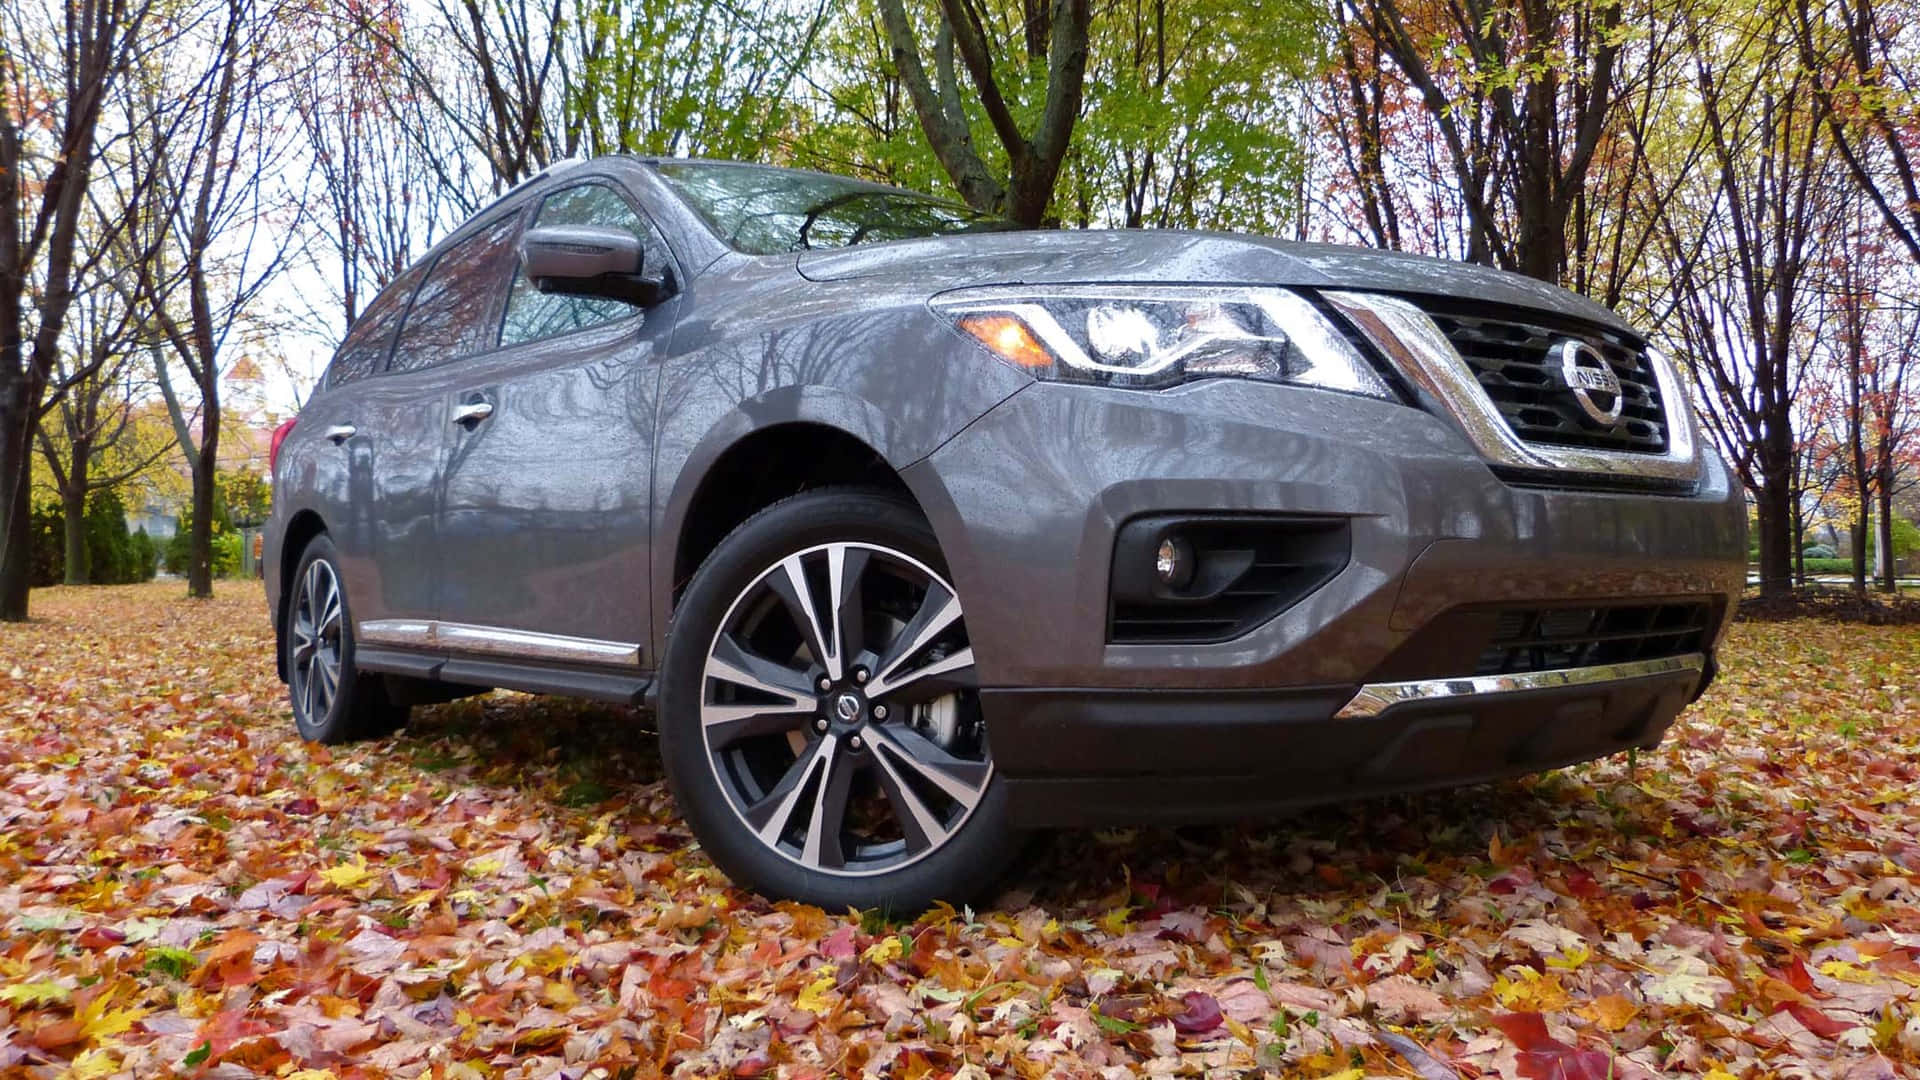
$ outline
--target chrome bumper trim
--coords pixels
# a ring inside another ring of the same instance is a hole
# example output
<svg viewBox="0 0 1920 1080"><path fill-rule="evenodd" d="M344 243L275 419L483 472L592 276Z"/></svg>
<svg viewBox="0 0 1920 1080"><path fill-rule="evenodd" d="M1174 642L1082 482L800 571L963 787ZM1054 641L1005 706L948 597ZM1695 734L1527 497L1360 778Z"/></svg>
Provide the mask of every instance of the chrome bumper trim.
<svg viewBox="0 0 1920 1080"><path fill-rule="evenodd" d="M1667 426L1668 448L1664 454L1613 452L1526 442L1519 438L1480 385L1471 368L1435 322L1415 304L1391 295L1328 290L1321 295L1339 309L1409 382L1437 401L1460 425L1481 456L1494 465L1512 468L1689 482L1697 480L1703 470L1687 388L1677 371L1659 350L1647 349L1648 360L1659 386Z"/></svg>
<svg viewBox="0 0 1920 1080"><path fill-rule="evenodd" d="M1376 716L1399 704L1440 699L1462 699L1555 688L1587 685L1686 672L1703 676L1707 662L1704 654L1694 653L1678 656L1589 667L1509 674L1371 684L1363 686L1355 696L1334 715L1336 719L1366 718Z"/></svg>
<svg viewBox="0 0 1920 1080"><path fill-rule="evenodd" d="M612 665L637 665L640 660L640 644L601 640L460 623L412 619L362 621L356 629L359 639L368 643L418 648L434 648L463 653L501 656L519 660Z"/></svg>

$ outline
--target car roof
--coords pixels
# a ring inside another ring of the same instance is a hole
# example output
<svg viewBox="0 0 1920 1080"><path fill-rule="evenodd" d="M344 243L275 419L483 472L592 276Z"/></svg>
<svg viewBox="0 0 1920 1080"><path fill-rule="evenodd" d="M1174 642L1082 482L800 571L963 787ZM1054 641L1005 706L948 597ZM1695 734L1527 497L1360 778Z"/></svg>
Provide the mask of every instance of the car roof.
<svg viewBox="0 0 1920 1080"><path fill-rule="evenodd" d="M912 189L820 170L725 159L652 155L611 155L651 167L662 165L690 165L746 168L833 180L843 184L854 185L874 190L909 195L917 198L945 202L955 201Z"/></svg>

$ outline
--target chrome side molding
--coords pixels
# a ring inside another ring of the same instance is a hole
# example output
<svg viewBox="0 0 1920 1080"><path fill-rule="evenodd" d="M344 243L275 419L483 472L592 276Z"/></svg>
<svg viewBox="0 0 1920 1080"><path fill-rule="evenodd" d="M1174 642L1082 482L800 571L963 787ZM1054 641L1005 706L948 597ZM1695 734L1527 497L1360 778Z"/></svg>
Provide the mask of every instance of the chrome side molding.
<svg viewBox="0 0 1920 1080"><path fill-rule="evenodd" d="M1507 674L1371 684L1365 685L1334 716L1340 719L1373 717L1403 703L1453 698L1462 699L1571 686L1587 685L1684 672L1705 675L1705 654L1694 653L1677 656L1588 667Z"/></svg>
<svg viewBox="0 0 1920 1080"><path fill-rule="evenodd" d="M1656 349L1647 349L1648 362L1659 385L1668 438L1667 452L1656 454L1595 450L1523 442L1514 432L1444 332L1420 307L1396 296L1335 290L1322 293L1409 382L1438 401L1460 425L1481 456L1492 464L1511 468L1636 477L1683 482L1695 482L1703 471L1687 388L1670 361Z"/></svg>
<svg viewBox="0 0 1920 1080"><path fill-rule="evenodd" d="M362 621L355 629L360 642L420 649L443 649L451 652L506 657L518 660L605 665L639 665L641 648L639 644L517 630L506 628L434 620L391 619Z"/></svg>

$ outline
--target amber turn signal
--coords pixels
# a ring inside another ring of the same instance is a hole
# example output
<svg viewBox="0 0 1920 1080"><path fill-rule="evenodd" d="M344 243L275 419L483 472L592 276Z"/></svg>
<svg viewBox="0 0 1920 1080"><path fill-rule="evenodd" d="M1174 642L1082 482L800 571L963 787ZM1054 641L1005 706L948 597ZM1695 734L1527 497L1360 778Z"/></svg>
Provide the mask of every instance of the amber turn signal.
<svg viewBox="0 0 1920 1080"><path fill-rule="evenodd" d="M1014 316L1003 314L978 313L964 316L958 320L958 326L1008 362L1024 368L1048 368L1054 364L1054 357L1035 336L1024 322Z"/></svg>

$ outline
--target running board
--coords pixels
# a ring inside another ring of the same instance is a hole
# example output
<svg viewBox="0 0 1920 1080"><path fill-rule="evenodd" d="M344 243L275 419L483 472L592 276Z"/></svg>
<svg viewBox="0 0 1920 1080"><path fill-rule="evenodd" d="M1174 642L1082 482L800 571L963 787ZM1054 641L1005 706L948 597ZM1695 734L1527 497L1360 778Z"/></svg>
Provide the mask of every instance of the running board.
<svg viewBox="0 0 1920 1080"><path fill-rule="evenodd" d="M355 648L355 666L363 671L466 685L578 697L629 705L642 705L653 681L650 675L639 673L583 671L536 664L494 659L440 658L403 649L361 644Z"/></svg>

